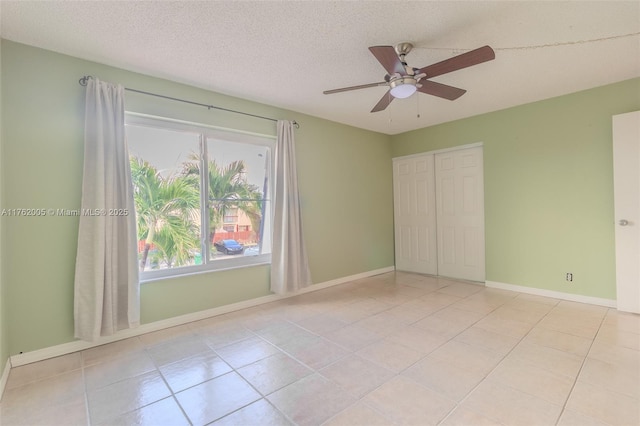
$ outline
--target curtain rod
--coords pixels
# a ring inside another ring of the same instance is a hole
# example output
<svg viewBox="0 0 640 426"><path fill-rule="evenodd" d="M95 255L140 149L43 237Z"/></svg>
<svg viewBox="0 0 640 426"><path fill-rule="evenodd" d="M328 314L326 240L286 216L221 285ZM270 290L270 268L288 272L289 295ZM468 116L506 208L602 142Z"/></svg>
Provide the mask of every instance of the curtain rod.
<svg viewBox="0 0 640 426"><path fill-rule="evenodd" d="M277 119L244 112L211 105L162 95L144 91L125 87L124 89L128 91L161 98L190 104L205 107L208 109L215 109L253 117L271 121L276 122L279 120ZM94 78L92 76L84 76L79 80L79 84L86 87L88 79ZM295 120L291 122L296 128L300 128L299 123L298 124Z"/></svg>

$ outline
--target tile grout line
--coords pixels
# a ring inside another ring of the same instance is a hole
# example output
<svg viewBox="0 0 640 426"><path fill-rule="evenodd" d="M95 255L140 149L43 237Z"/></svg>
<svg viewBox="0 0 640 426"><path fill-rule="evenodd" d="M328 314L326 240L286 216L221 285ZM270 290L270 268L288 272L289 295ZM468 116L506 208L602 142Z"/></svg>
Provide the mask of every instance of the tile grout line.
<svg viewBox="0 0 640 426"><path fill-rule="evenodd" d="M90 412L89 399L86 382L85 366L84 359L84 352L80 352L80 364L82 379L82 384L84 392L83 393L85 405L85 409L87 425L90 426L92 424Z"/></svg>
<svg viewBox="0 0 640 426"><path fill-rule="evenodd" d="M337 345L349 352L341 357L318 369L315 369L305 364L281 348L282 351L307 367L313 371L313 374L317 374L333 383L349 395L354 396L341 385L326 377L320 373L320 370L335 364L350 355L358 357L379 367L391 372L392 371L374 361L370 361L357 354L358 350L359 350L374 344L380 340L385 340L382 338L369 344L365 345L357 350L352 351L352 350L337 343L323 336L317 334L312 331L307 329L302 326L290 321L294 325L299 327L314 334L318 337L324 340ZM321 425L325 424L329 422L358 403L362 403L373 410L380 415L392 422L384 413L373 407L366 401L364 400L367 395L384 385L388 380L383 383L375 387L360 397L355 397L355 402L334 414L330 417L322 422ZM443 306L439 309L424 317L411 323L407 323L404 327L409 326L451 305L451 304ZM381 311L367 317L368 318L388 311L407 302L404 302L399 305L392 305ZM355 325L367 318L363 318L352 323L345 324L342 328ZM400 376L402 371L405 371L408 367L398 372L393 371L394 375L390 380ZM426 293L425 295L434 293L441 289L447 287L447 285ZM365 298L380 302L376 297L365 296ZM426 358L429 355L427 354L419 360ZM400 285L407 286L406 284L402 284Z"/></svg>
<svg viewBox="0 0 640 426"><path fill-rule="evenodd" d="M297 425L290 417L275 406L268 398L268 396L289 385L286 385L279 388L266 395L264 394L258 389L237 370L244 367L255 364L265 359L270 358L279 354L283 354L289 356L297 362L315 372L312 368L303 363L289 354L277 345L269 341L255 331L249 328L245 325L241 324L242 327L254 335L254 336L241 339L228 345L222 346L225 347L255 337L272 346L278 349L279 353L270 355L264 358L255 361L237 368L228 363L215 349L207 344L216 355L231 368L233 373L235 373L253 389L260 395L260 398L234 410L215 420L206 424L210 424L225 418L253 404L262 399L285 418L294 425ZM283 320L289 324L296 325L287 319ZM192 386L193 388L205 382ZM216 378L213 378L206 381L214 380Z"/></svg>
<svg viewBox="0 0 640 426"><path fill-rule="evenodd" d="M471 394L487 380L487 379L498 367L532 331L536 326L546 318L549 314L560 303L559 299L548 312L531 326L531 327L518 341L500 360L494 367L485 374L481 381L468 392L456 405L438 424L440 424L446 420L462 403L468 399ZM501 424L503 423L499 420L487 416L483 413L477 413ZM506 303L498 307L489 313L491 313L508 303L507 301ZM510 388L515 389L507 384L503 384ZM520 295L516 295L512 300L518 297ZM489 315L488 313L485 317Z"/></svg>
<svg viewBox="0 0 640 426"><path fill-rule="evenodd" d="M567 405L577 383L583 368L585 364L597 337L605 320L608 313L611 308L608 308L604 315L602 317L600 323L596 332L592 339L588 350L585 354L574 380L565 400L560 413L557 418L555 424L557 425L564 413Z"/></svg>
<svg viewBox="0 0 640 426"><path fill-rule="evenodd" d="M452 341L457 336L461 334L486 317L490 314L509 302L506 302L497 306L486 314L450 338L434 348L419 359L398 372L393 371L395 375L390 379L372 389L364 395L358 398L356 402L350 406L342 410L323 423L323 424L329 421L359 402L361 402L384 417L388 419L386 415L375 408L365 401L365 397L370 393L381 387L390 380L398 377L402 377L410 380L419 386L434 392L446 399L451 401L454 405L453 408L437 423L439 424L446 420L458 406L458 402L444 395L442 395L436 390L421 384L410 378L401 374L406 371L418 363L422 361L439 348ZM483 290L480 290L476 292L445 305L434 311L424 317L412 322L406 324L403 327L411 326L449 307L478 293ZM424 296L435 293L442 289L454 284L452 283L438 288L425 294ZM373 361L369 361L382 368L387 368ZM353 355L359 356L354 350ZM463 284L472 285L469 283L465 283ZM445 295L449 293L441 293ZM518 296L514 296L513 300ZM484 381L483 379L478 385ZM390 308L386 310L393 309L394 308ZM473 391L474 387L469 393ZM365 345L366 347L371 345ZM375 342L371 344L372 346Z"/></svg>
<svg viewBox="0 0 640 426"><path fill-rule="evenodd" d="M163 381L171 393L171 397L176 403L182 413L189 424L194 425L194 423L187 413L175 394L180 393L229 374L234 373L240 377L261 397L228 413L221 417L213 420L207 424L215 422L252 404L261 399L266 399L259 391L238 372L235 367L231 366L206 340L205 336L194 329L192 334L202 341L209 349L212 353L223 361L227 365L232 369L230 371L208 379L204 381L188 387L177 392L170 386L160 368L153 357L149 355ZM242 327L254 335L231 343L227 346L246 340L252 337L261 337L252 330L242 325ZM195 354L163 365L168 365L180 362L184 360L196 357L201 354ZM131 411L133 412L144 407L140 407ZM145 352L147 351L148 347L145 347ZM152 344L150 347L156 346ZM162 342L155 345L164 343Z"/></svg>
<svg viewBox="0 0 640 426"><path fill-rule="evenodd" d="M157 363L155 359L151 355L147 350L155 345L148 346L144 345L144 351L149 357L153 364L161 379L164 383L167 388L170 392L170 397L175 402L179 409L182 414L189 424L193 426L194 424L190 417L189 417L177 398L173 389L168 382ZM169 398L169 397L164 398L146 405L147 406L165 399ZM138 407L130 412L134 412L144 407Z"/></svg>

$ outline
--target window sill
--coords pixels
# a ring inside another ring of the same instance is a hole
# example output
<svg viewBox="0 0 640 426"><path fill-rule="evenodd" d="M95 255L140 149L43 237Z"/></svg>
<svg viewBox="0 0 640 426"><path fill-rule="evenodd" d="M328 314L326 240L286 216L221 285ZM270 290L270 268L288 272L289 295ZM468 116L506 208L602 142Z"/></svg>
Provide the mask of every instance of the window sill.
<svg viewBox="0 0 640 426"><path fill-rule="evenodd" d="M150 271L143 273L139 280L140 284L146 284L164 280L177 279L190 276L231 270L248 268L258 266L271 265L271 254L264 255L258 255L240 259L219 260L205 265L201 265L182 268L178 268L171 270Z"/></svg>

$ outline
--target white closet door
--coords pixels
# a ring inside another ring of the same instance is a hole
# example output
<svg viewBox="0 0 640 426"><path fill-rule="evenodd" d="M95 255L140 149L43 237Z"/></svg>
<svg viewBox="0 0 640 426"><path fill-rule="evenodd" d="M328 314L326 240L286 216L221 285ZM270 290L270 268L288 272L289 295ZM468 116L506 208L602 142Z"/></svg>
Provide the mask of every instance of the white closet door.
<svg viewBox="0 0 640 426"><path fill-rule="evenodd" d="M428 274L437 274L436 231L436 220L434 182L434 157L432 153L428 155L398 159L393 161L394 173L394 205L396 269L406 271Z"/></svg>
<svg viewBox="0 0 640 426"><path fill-rule="evenodd" d="M438 274L443 276L483 282L485 278L484 213L483 158L482 146L435 154L435 172L438 230L437 234L438 258Z"/></svg>

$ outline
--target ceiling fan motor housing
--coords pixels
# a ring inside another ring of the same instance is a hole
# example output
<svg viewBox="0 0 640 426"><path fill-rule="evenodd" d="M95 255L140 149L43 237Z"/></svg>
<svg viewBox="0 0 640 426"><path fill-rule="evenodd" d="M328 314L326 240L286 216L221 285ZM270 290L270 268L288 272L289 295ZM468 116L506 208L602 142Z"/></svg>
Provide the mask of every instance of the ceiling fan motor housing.
<svg viewBox="0 0 640 426"><path fill-rule="evenodd" d="M407 42L403 42L396 45L395 49L397 54L402 57L403 56L409 53L412 49L414 47L412 43Z"/></svg>
<svg viewBox="0 0 640 426"><path fill-rule="evenodd" d="M417 79L412 76L406 75L408 76L401 76L393 78L389 81L389 84L390 88L393 88L400 85L405 84L417 85Z"/></svg>

